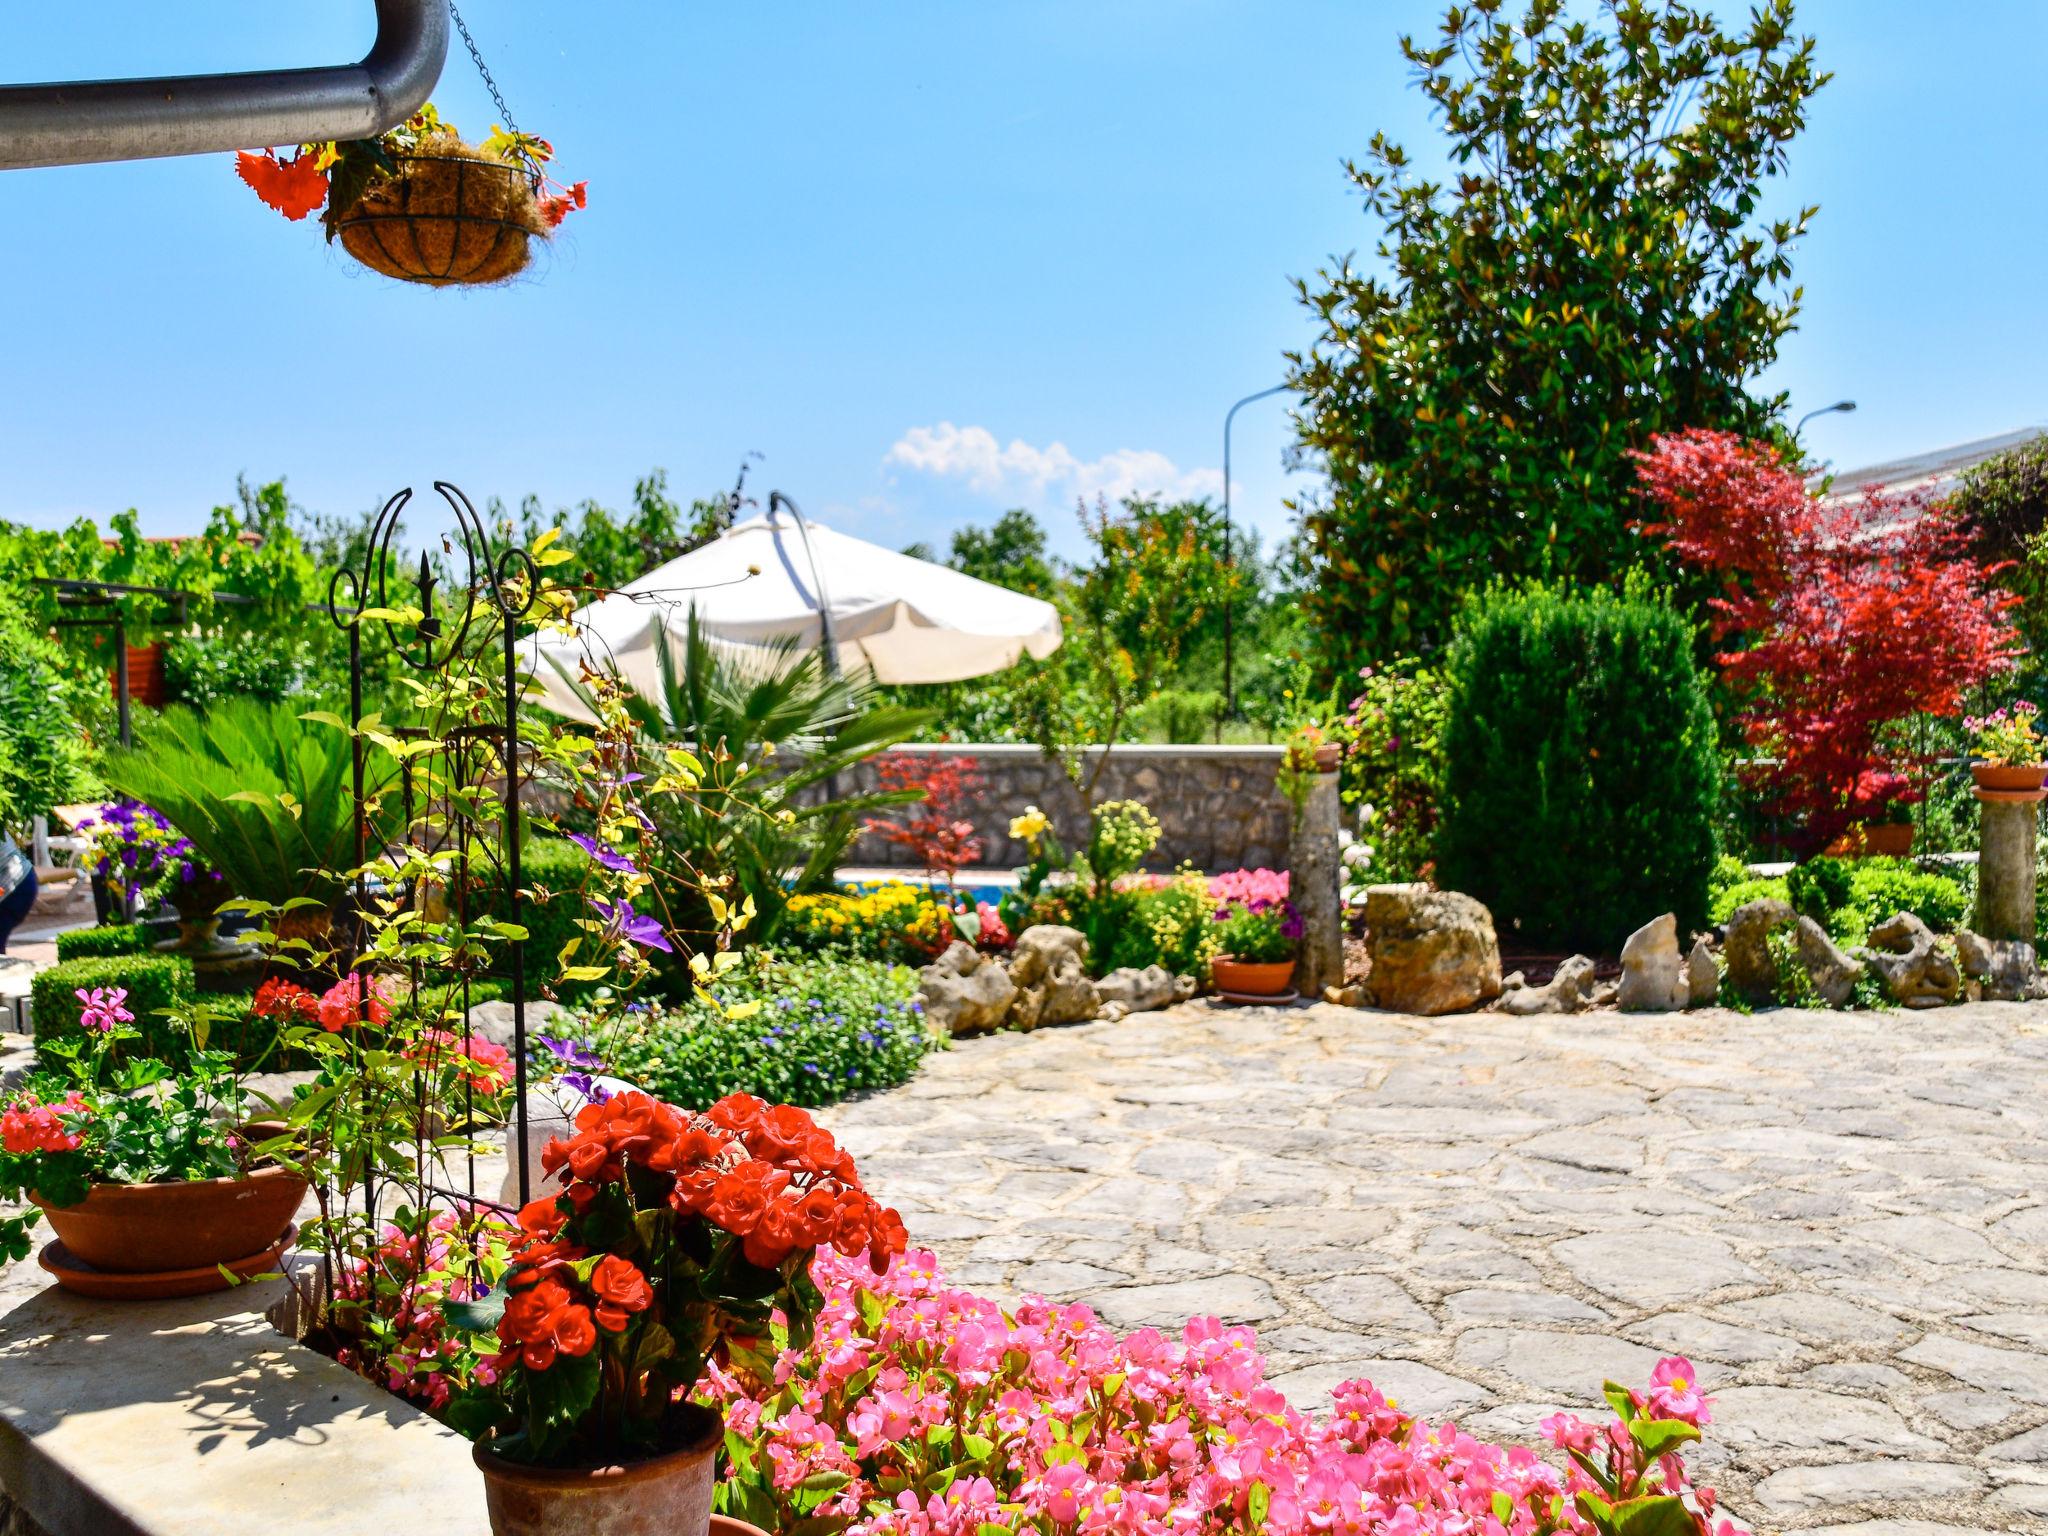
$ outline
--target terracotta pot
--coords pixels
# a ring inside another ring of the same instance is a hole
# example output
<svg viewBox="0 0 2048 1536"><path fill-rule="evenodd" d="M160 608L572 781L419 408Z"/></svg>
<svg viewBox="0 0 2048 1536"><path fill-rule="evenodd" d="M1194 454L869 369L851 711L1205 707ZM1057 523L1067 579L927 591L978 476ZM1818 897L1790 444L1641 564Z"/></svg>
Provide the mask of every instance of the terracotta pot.
<svg viewBox="0 0 2048 1536"><path fill-rule="evenodd" d="M1976 787L2005 792L2037 790L2048 776L2048 765L1997 765L1987 764L1972 764L1971 771Z"/></svg>
<svg viewBox="0 0 2048 1536"><path fill-rule="evenodd" d="M270 1247L287 1227L308 1187L308 1180L294 1169L264 1167L245 1178L145 1184L94 1184L85 1201L61 1209L31 1195L70 1254L95 1268L117 1273L147 1273L189 1270L242 1259Z"/></svg>
<svg viewBox="0 0 2048 1536"><path fill-rule="evenodd" d="M630 1464L591 1468L552 1468L531 1466L501 1458L482 1441L473 1446L473 1459L484 1476L488 1514L494 1536L699 1536L710 1529L715 1454L722 1441L722 1421L716 1413L693 1404L677 1410L676 1449Z"/></svg>
<svg viewBox="0 0 2048 1536"><path fill-rule="evenodd" d="M1337 771L1341 765L1343 747L1338 743L1326 743L1317 747L1314 754L1314 766L1319 773L1332 773Z"/></svg>
<svg viewBox="0 0 2048 1536"><path fill-rule="evenodd" d="M709 1536L770 1536L762 1528L726 1515L714 1513L710 1516Z"/></svg>
<svg viewBox="0 0 2048 1536"><path fill-rule="evenodd" d="M1859 854L1868 857L1903 857L1910 853L1916 829L1912 823L1888 823L1863 826Z"/></svg>
<svg viewBox="0 0 2048 1536"><path fill-rule="evenodd" d="M1289 990L1295 963L1293 959L1275 962L1246 962L1227 956L1216 956L1211 963L1211 982L1218 991L1257 996L1276 996L1284 994Z"/></svg>

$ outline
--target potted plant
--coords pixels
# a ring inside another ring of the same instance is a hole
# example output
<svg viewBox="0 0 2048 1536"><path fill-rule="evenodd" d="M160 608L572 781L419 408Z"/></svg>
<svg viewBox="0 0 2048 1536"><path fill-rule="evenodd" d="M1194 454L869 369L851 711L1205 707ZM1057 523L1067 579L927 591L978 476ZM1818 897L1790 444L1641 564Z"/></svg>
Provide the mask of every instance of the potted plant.
<svg viewBox="0 0 2048 1536"><path fill-rule="evenodd" d="M1971 738L1972 752L1980 761L1972 763L1972 775L1978 789L2007 793L2039 791L2048 775L2048 766L2042 763L2042 743L2036 731L2038 708L2029 701L2021 700L1981 717L1965 717L1964 725Z"/></svg>
<svg viewBox="0 0 2048 1536"><path fill-rule="evenodd" d="M264 1126L244 1124L242 1087L228 1054L194 1049L179 1072L163 1061L143 1057L114 1064L118 1046L140 1038L121 988L80 992L82 1032L40 1041L39 1049L63 1070L38 1074L0 1106L0 1201L27 1200L31 1209L0 1220L0 1259L25 1258L38 1214L48 1218L59 1240L44 1251L43 1264L65 1288L102 1296L157 1297L196 1294L233 1283L222 1267L248 1274L272 1267L309 1182L301 1173L268 1155L282 1145Z"/></svg>
<svg viewBox="0 0 2048 1536"><path fill-rule="evenodd" d="M1236 998L1288 997L1295 963L1295 945L1300 933L1300 921L1286 902L1251 903L1235 901L1225 903L1216 913L1216 938L1222 948L1211 962L1211 981L1219 993Z"/></svg>
<svg viewBox="0 0 2048 1536"><path fill-rule="evenodd" d="M1913 808L1923 796L1903 774L1873 767L1860 773L1844 804L1850 820L1845 830L1822 849L1830 857L1901 857L1909 855L1915 831L1912 819Z"/></svg>
<svg viewBox="0 0 2048 1536"><path fill-rule="evenodd" d="M545 174L554 152L547 140L499 127L480 145L471 145L429 105L377 139L303 144L288 161L271 152L237 154L237 172L265 203L295 222L320 208L329 241L337 240L352 257L388 277L433 286L492 284L510 278L529 265L531 239L548 238L570 211L586 206L586 182L563 187Z"/></svg>
<svg viewBox="0 0 2048 1536"><path fill-rule="evenodd" d="M351 791L353 762L348 734L329 718L303 717L298 705L229 697L200 714L178 705L164 712L135 747L109 752L101 774L115 790L145 803L151 817L185 841L186 856L214 873L237 902L272 908L278 935L314 948L325 944L333 910L349 893L346 871L354 865L358 830ZM404 823L395 762L386 751L365 747L364 766L367 814L361 830L366 848L382 848Z"/></svg>
<svg viewBox="0 0 2048 1536"><path fill-rule="evenodd" d="M493 1366L455 1395L449 1422L478 1437L473 1456L484 1475L491 1524L498 1536L564 1536L591 1531L701 1536L709 1527L714 1457L722 1437L717 1413L685 1400L705 1371L738 1353L753 1356L779 1322L791 1342L808 1339L822 1300L808 1270L815 1250L827 1244L882 1269L906 1246L902 1222L863 1191L850 1157L802 1110L736 1093L701 1114L685 1112L640 1092L625 1092L579 1110L572 1139L549 1142L542 1163L563 1187L524 1206L483 1299L442 1303L451 1327L496 1336Z"/></svg>

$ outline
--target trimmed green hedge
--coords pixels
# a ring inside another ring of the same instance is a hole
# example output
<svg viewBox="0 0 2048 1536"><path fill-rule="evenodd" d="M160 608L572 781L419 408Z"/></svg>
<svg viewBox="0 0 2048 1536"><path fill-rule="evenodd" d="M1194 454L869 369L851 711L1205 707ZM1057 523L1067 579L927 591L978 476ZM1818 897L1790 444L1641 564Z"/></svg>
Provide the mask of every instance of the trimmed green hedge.
<svg viewBox="0 0 2048 1536"><path fill-rule="evenodd" d="M1493 587L1467 600L1447 662L1449 701L1442 737L1445 778L1436 844L1438 885L1470 894L1490 907L1504 944L1559 946L1612 955L1633 930L1666 910L1676 914L1681 933L1700 926L1706 914L1721 773L1715 726L1687 622L1637 579L1621 590Z"/></svg>
<svg viewBox="0 0 2048 1536"><path fill-rule="evenodd" d="M153 953L86 957L64 961L37 974L31 984L33 1030L38 1043L79 1033L82 1004L75 992L97 988L126 988L126 1004L144 1038L126 1048L136 1053L171 1060L182 1059L185 1048L184 1036L160 1016L160 1010L189 1007L197 998L191 963L185 956Z"/></svg>
<svg viewBox="0 0 2048 1536"><path fill-rule="evenodd" d="M32 981L32 1021L38 1043L78 1032L82 1006L76 991L118 987L128 990L126 1004L143 1039L124 1047L124 1053L181 1062L190 1044L185 1034L160 1015L162 1010L202 1004L212 1013L208 1047L233 1052L244 1065L261 1064L266 1071L311 1064L287 1059L274 1051L277 1022L249 1015L251 994L199 992L188 957L172 954L138 953L125 955L91 956L64 961L38 974Z"/></svg>
<svg viewBox="0 0 2048 1536"><path fill-rule="evenodd" d="M543 888L555 893L550 902L524 902L522 919L529 933L526 948L530 985L553 974L559 952L570 939L583 935L576 920L589 915L578 892L587 876L591 859L580 846L558 837L540 837L526 842L522 849L522 880L528 890ZM571 984L561 989L568 996L591 991L590 984Z"/></svg>
<svg viewBox="0 0 2048 1536"><path fill-rule="evenodd" d="M136 924L110 924L103 926L61 932L57 937L57 955L60 962L83 958L128 955L146 952L150 946L144 930Z"/></svg>

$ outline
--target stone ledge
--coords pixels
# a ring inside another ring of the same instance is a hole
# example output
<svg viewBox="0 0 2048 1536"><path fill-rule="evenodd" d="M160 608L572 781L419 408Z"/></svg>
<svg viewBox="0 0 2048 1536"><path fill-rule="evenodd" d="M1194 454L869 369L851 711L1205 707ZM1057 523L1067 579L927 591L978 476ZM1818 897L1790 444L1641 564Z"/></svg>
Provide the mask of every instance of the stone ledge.
<svg viewBox="0 0 2048 1536"><path fill-rule="evenodd" d="M96 1302L47 1288L0 1318L0 1487L51 1536L213 1536L243 1530L326 1536L420 1530L440 1536L489 1536L482 1484L464 1439L327 1358L278 1334L265 1313L287 1294L279 1279L195 1299L141 1303Z"/></svg>

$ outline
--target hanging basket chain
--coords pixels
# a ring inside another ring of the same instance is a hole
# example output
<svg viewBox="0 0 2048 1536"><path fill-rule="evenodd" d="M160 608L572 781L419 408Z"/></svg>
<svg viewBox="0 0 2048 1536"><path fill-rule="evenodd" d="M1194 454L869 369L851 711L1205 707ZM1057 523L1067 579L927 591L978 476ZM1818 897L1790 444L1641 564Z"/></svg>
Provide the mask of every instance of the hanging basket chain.
<svg viewBox="0 0 2048 1536"><path fill-rule="evenodd" d="M461 38L497 109L504 127L509 132L517 135L519 131L499 88L459 10L453 0L449 0L449 11Z"/></svg>

